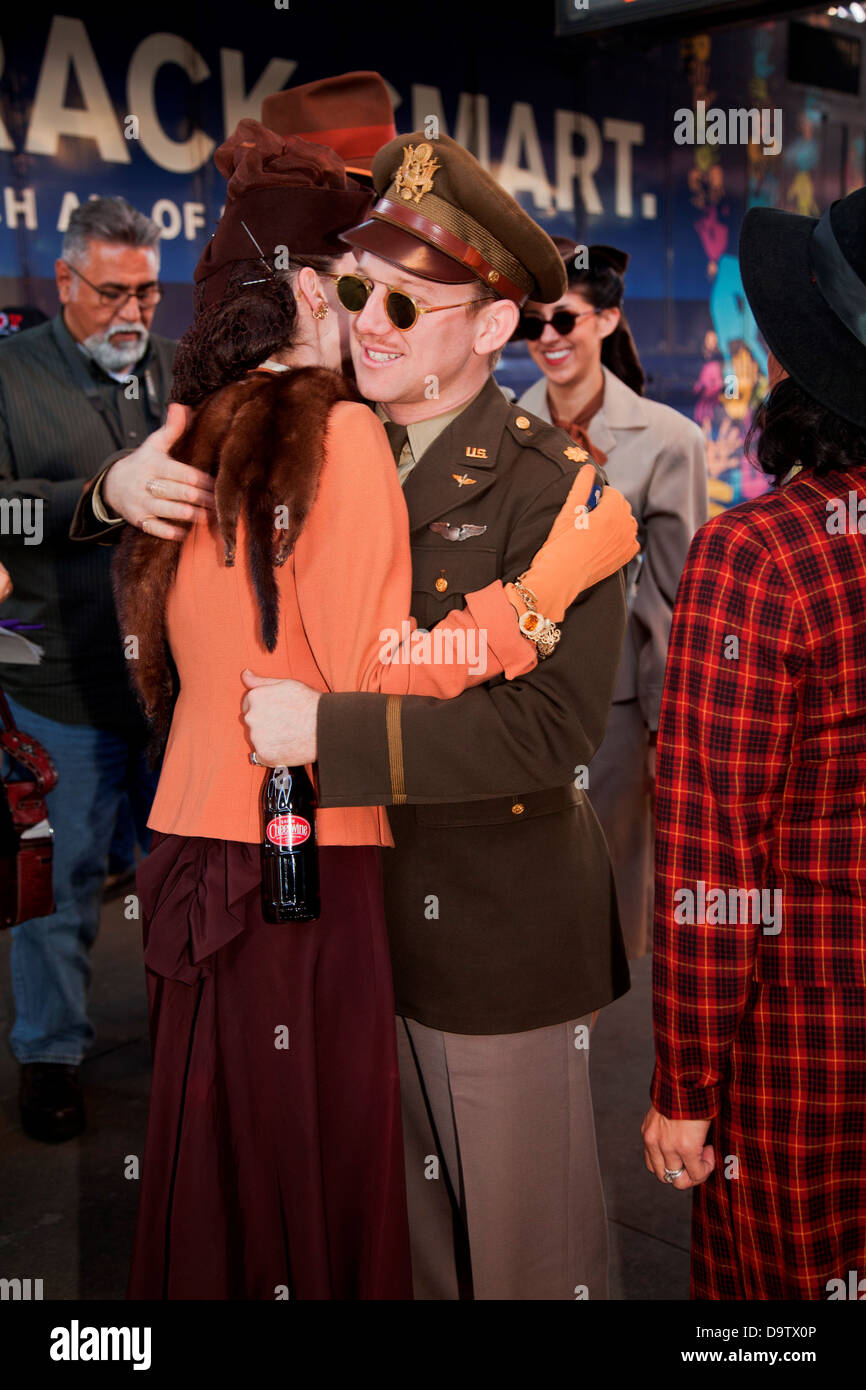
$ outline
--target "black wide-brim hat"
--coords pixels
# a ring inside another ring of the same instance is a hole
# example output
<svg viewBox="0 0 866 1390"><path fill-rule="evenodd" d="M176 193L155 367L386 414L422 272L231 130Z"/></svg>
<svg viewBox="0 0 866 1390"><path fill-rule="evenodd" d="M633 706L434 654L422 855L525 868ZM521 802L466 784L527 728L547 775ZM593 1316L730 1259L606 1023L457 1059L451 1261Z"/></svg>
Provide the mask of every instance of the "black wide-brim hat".
<svg viewBox="0 0 866 1390"><path fill-rule="evenodd" d="M744 217L739 244L739 259L744 290L759 328L774 357L802 390L846 421L866 429L866 186L833 203L820 219L768 208L751 208Z"/></svg>

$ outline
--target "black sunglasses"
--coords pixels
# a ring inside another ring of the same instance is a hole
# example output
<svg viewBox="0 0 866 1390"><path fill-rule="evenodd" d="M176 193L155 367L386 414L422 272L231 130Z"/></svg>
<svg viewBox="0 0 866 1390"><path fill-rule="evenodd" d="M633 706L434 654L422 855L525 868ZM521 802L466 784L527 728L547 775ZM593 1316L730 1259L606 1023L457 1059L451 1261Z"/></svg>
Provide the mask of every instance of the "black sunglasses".
<svg viewBox="0 0 866 1390"><path fill-rule="evenodd" d="M558 335L566 336L573 330L575 323L584 317L598 314L602 310L592 309L578 313L565 309L561 309L554 312L550 319L546 319L534 314L521 314L520 326L523 338L532 341L540 339L547 325L551 324Z"/></svg>

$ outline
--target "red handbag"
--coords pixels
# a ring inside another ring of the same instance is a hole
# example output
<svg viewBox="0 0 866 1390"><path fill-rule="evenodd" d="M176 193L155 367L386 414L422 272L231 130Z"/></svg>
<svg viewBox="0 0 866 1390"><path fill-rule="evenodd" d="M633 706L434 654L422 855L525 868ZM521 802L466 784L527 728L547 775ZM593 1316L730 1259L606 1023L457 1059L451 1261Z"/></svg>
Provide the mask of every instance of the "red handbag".
<svg viewBox="0 0 866 1390"><path fill-rule="evenodd" d="M4 694L0 689L0 718L4 726L0 736L0 750L29 774L17 781L11 772L0 780L0 927L7 927L52 913L55 907L52 880L53 831L48 820L44 797L57 783L58 772L45 749L32 737L18 730Z"/></svg>

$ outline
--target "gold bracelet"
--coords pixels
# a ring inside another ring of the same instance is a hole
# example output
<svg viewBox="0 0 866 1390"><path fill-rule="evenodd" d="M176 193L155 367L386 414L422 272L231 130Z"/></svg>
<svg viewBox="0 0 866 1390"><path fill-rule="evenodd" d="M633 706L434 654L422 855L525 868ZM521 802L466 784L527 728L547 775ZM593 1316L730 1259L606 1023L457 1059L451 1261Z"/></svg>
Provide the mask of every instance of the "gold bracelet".
<svg viewBox="0 0 866 1390"><path fill-rule="evenodd" d="M551 621L538 613L538 601L534 593L522 584L523 575L513 582L516 591L526 604L528 611L519 617L518 624L521 633L536 644L539 659L544 659L551 655L561 636L561 632Z"/></svg>
<svg viewBox="0 0 866 1390"><path fill-rule="evenodd" d="M530 611L534 612L538 612L538 602L534 593L522 584L523 574L513 581L514 588L526 604Z"/></svg>

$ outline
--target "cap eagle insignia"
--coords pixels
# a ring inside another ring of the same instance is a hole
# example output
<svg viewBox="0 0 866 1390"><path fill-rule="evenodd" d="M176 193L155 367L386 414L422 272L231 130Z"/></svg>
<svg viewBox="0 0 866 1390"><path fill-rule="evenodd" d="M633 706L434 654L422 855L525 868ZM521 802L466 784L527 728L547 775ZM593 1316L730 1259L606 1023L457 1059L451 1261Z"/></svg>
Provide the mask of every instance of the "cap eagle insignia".
<svg viewBox="0 0 866 1390"><path fill-rule="evenodd" d="M411 145L403 148L404 159L395 177L395 189L403 200L419 203L423 195L430 192L433 187L433 175L440 166L435 159L432 146L425 142L418 145L417 149Z"/></svg>

